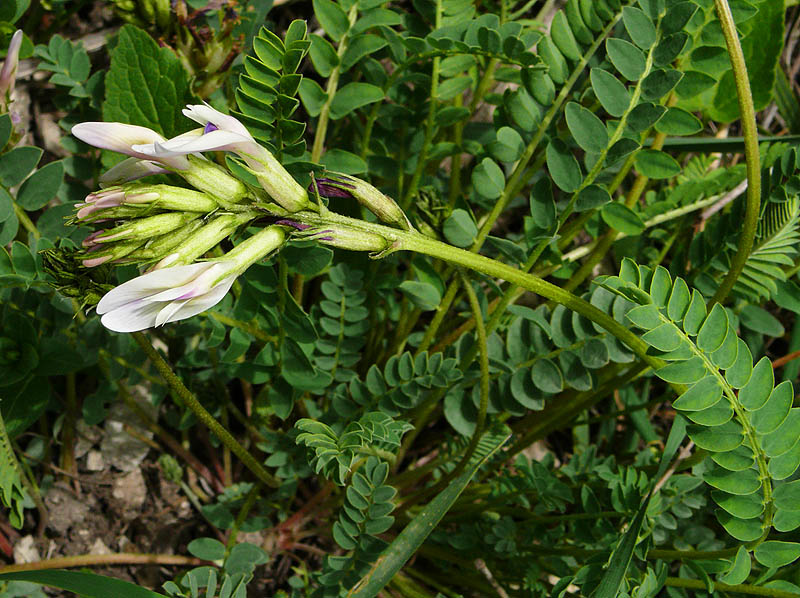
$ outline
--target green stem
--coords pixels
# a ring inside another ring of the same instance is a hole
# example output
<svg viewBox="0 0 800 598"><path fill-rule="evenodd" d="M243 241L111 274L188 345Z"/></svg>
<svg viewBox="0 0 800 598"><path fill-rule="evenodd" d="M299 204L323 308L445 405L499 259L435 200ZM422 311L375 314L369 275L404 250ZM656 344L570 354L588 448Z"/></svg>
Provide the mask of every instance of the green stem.
<svg viewBox="0 0 800 598"><path fill-rule="evenodd" d="M691 560L711 560L723 558L729 558L736 555L738 547L709 551L649 549L644 557L650 560L680 561ZM606 553L607 555L608 550L592 549L586 549L570 546L552 547L540 546L542 547L527 546L523 552L534 554L572 556L580 558L584 558Z"/></svg>
<svg viewBox="0 0 800 598"><path fill-rule="evenodd" d="M207 317L228 326L237 328L266 343L277 343L277 338L264 332L254 324L235 319L217 311L210 311L203 314Z"/></svg>
<svg viewBox="0 0 800 598"><path fill-rule="evenodd" d="M435 335L448 312L451 305L454 300L459 288L457 284L453 283L448 287L444 296L437 307L436 311L431 321L427 327L423 338L416 353L418 354L427 350L432 342Z"/></svg>
<svg viewBox="0 0 800 598"><path fill-rule="evenodd" d="M342 37L338 46L337 55L339 59L339 63L333 69L328 79L326 90L327 98L319 114L312 150L311 157L312 162L318 162L323 152L324 146L330 114L331 107L337 90L340 73L340 68L341 60L348 46L348 33L346 32ZM357 3L354 3L348 13L348 19L351 27L355 22L357 15Z"/></svg>
<svg viewBox="0 0 800 598"><path fill-rule="evenodd" d="M478 272L516 284L525 289L562 305L596 323L612 334L629 347L648 365L655 368L661 367L664 362L660 359L647 354L648 345L621 323L588 302L538 277L497 261L475 253L451 246L413 231L403 231L385 226L343 216L326 210L326 213L302 212L295 213L294 218L301 222L317 226L340 224L355 230L376 234L387 240L391 246L390 251L405 250L425 254L442 260L453 265L461 266Z"/></svg>
<svg viewBox="0 0 800 598"><path fill-rule="evenodd" d="M431 84L430 91L429 112L426 121L425 135L422 147L418 154L416 167L411 180L405 192L401 205L405 209L407 209L413 196L417 191L426 163L428 149L433 139L436 110L438 105L437 100L441 57L435 57L432 62ZM442 0L436 0L435 13L435 29L441 28L442 14Z"/></svg>
<svg viewBox="0 0 800 598"><path fill-rule="evenodd" d="M737 252L732 259L729 271L717 291L708 304L709 309L717 302L722 302L728 296L744 267L752 249L759 218L761 189L760 162L754 105L745 61L733 18L727 0L715 0L715 6L725 39L734 75L741 118L741 124L744 136L747 178L748 183L744 221Z"/></svg>
<svg viewBox="0 0 800 598"><path fill-rule="evenodd" d="M476 450L481 436L485 428L486 415L488 410L490 377L489 372L488 341L480 306L477 296L467 276L461 274L462 285L466 293L476 324L476 331L478 339L478 348L480 356L480 402L474 431L466 451L454 469L437 483L404 502L402 506L404 510L428 497L439 493L453 480L463 472Z"/></svg>
<svg viewBox="0 0 800 598"><path fill-rule="evenodd" d="M723 592L728 592L760 596L767 596L773 598L797 598L797 594L793 592L772 588L745 584L731 585L718 582L714 582L714 587L716 591ZM665 586L693 589L704 591L707 590L706 582L700 580L671 577L667 577Z"/></svg>
<svg viewBox="0 0 800 598"><path fill-rule="evenodd" d="M14 211L21 225L38 240L41 236L36 226L28 216L24 209L23 209L14 201L13 203Z"/></svg>
<svg viewBox="0 0 800 598"><path fill-rule="evenodd" d="M529 177L534 171L527 168L547 130L571 92L573 87L591 58L620 18L621 13L611 21L585 53L564 85L543 119L536 133L515 165L514 169L506 184L502 195L497 201L488 215L483 219L476 239L470 250L478 253L498 218L518 192L523 188ZM450 309L458 283L454 280L448 288L437 312L437 316L441 313L442 319ZM547 244L542 244L534 250L534 257L527 269L530 269ZM426 330L426 337L435 335L435 330L429 334ZM504 312L496 310L498 319ZM510 299L505 302L508 305Z"/></svg>
<svg viewBox="0 0 800 598"><path fill-rule="evenodd" d="M238 534L241 527L258 498L262 487L260 483L255 483L245 497L245 501L238 513L236 518L230 531L228 539L226 543L225 558L229 556L231 551L236 544Z"/></svg>
<svg viewBox="0 0 800 598"><path fill-rule="evenodd" d="M63 426L62 427L61 468L69 474L73 475L77 473L75 458L75 430L78 407L78 403L76 391L76 377L74 372L70 372L66 376L65 410Z"/></svg>
<svg viewBox="0 0 800 598"><path fill-rule="evenodd" d="M279 486L279 481L267 472L261 464L208 412L174 372L171 367L153 346L147 337L140 332L133 332L133 337L174 392L195 415L205 425L214 433L223 444L230 449L259 480L269 487L275 488Z"/></svg>

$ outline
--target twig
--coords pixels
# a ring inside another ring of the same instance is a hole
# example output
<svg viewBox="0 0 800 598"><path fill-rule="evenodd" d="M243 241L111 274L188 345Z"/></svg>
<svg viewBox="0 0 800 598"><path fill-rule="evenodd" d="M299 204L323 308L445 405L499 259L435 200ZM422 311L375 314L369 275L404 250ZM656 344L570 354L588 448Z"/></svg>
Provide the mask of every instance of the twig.
<svg viewBox="0 0 800 598"><path fill-rule="evenodd" d="M170 387L199 420L207 426L219 439L223 444L229 448L257 478L270 487L275 488L280 485L279 481L265 470L263 466L204 408L173 371L171 367L156 350L146 336L140 332L136 332L132 335Z"/></svg>
<svg viewBox="0 0 800 598"><path fill-rule="evenodd" d="M501 598L509 598L507 593L497 581L485 563L482 559L476 559L474 562L476 569L482 573Z"/></svg>
<svg viewBox="0 0 800 598"><path fill-rule="evenodd" d="M674 473L680 463L691 455L694 444L691 440L682 450L664 474L657 482L653 488L652 492L653 494L657 493Z"/></svg>
<svg viewBox="0 0 800 598"><path fill-rule="evenodd" d="M197 566L206 565L210 562L197 558L178 555L126 553L115 553L117 554L96 555L90 554L67 557L59 557L37 562L11 565L0 568L0 574L27 571L33 571L79 567L110 565L154 564L160 565Z"/></svg>

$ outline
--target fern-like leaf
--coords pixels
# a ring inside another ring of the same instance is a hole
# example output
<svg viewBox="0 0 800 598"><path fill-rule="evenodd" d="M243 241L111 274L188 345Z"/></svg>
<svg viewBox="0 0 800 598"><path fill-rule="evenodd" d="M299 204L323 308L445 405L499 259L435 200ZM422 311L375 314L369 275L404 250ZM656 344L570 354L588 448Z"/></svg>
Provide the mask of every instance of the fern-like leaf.
<svg viewBox="0 0 800 598"><path fill-rule="evenodd" d="M772 364L765 356L754 365L749 348L737 335L726 309L718 303L708 312L705 300L697 290L692 291L681 278L673 280L663 266L652 270L625 259L619 276L598 279L600 285L625 297L635 305L625 316L632 323L645 331L641 337L667 364L654 374L683 391L672 405L692 422L687 431L696 445L711 454L702 478L713 488L712 497L721 508L717 513L718 520L731 535L745 543L765 539L771 527L781 530L795 529L800 523L784 505L774 499L774 490L800 467L800 409L792 409L793 391L790 381L775 385Z"/></svg>

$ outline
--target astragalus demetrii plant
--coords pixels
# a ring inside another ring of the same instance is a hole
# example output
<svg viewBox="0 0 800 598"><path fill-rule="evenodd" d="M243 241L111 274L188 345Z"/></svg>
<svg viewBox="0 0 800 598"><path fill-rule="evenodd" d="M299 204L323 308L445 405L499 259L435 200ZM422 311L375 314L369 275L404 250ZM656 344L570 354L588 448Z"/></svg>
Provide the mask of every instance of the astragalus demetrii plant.
<svg viewBox="0 0 800 598"><path fill-rule="evenodd" d="M57 439L57 471L79 480L86 470L75 450L77 432L101 424L121 401L155 434L159 481L172 484L192 503L191 538L168 547L177 557L123 550L106 559L89 554L0 569L12 597L22 579L88 595L143 596L613 596L800 595L800 410L792 405L800 344L798 268L800 127L791 103L797 57L781 51L787 6L765 0L490 2L423 0L413 3L315 0L271 9L240 2L242 53L229 74L190 80L178 56L133 25L122 26L109 50L109 70L94 72L82 46L58 36L35 48L50 79L68 157L35 170L43 151L24 145L20 120L0 115L0 294L0 409L4 420L0 493L14 527L47 527L46 442ZM186 565L155 591L91 574L48 569L111 563ZM133 0L123 14L154 15L160 31L170 10L185 21L186 5ZM213 20L216 4L198 10L210 29L195 39L235 39L230 14ZM2 18L19 20L28 5L16 0ZM211 94L208 80L232 82ZM23 42L9 39L11 61Z"/></svg>

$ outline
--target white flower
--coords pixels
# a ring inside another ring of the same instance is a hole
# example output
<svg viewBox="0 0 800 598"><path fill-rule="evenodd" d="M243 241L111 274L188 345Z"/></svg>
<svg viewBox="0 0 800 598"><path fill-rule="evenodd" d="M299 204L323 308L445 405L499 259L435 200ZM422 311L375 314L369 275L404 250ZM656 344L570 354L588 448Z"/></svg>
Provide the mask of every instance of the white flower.
<svg viewBox="0 0 800 598"><path fill-rule="evenodd" d="M121 123L91 122L86 122L75 125L71 132L76 137L92 146L117 152L142 160L159 162L175 170L187 170L190 165L186 156L175 156L155 158L151 155L136 150L135 146L166 141L164 137L149 128ZM128 163L124 168L129 170L132 163ZM149 166L142 169L147 170Z"/></svg>
<svg viewBox="0 0 800 598"><path fill-rule="evenodd" d="M126 159L112 167L100 177L99 182L103 185L110 185L132 181L154 174L168 174L170 171L162 166L148 160L142 160L138 158L132 157Z"/></svg>
<svg viewBox="0 0 800 598"><path fill-rule="evenodd" d="M72 135L93 146L118 152L132 157L112 168L100 178L101 184L106 185L131 181L148 175L176 171L191 185L218 198L233 202L238 202L245 198L248 192L245 185L222 168L200 156L186 154L195 154L198 150L174 153L164 152L158 154L152 149L163 144L183 144L198 137L201 133L191 132L180 135L168 141L163 136L148 128L120 123L88 122L75 125L72 129Z"/></svg>
<svg viewBox="0 0 800 598"><path fill-rule="evenodd" d="M101 315L101 323L113 332L133 332L188 318L205 311L222 300L236 278L255 262L263 258L282 245L285 239L284 229L279 226L270 226L260 231L238 245L220 259L204 262L156 269L131 280L113 289L102 298L97 306L97 313Z"/></svg>
<svg viewBox="0 0 800 598"><path fill-rule="evenodd" d="M235 118L224 114L207 105L190 105L182 112L189 118L203 125L203 129L196 129L185 134L167 141L158 140L133 146L133 150L149 156L157 160L173 159L184 155L208 151L232 151L244 160L266 192L281 206L291 212L299 211L309 205L307 193L282 166L271 153L256 142L244 125Z"/></svg>
<svg viewBox="0 0 800 598"><path fill-rule="evenodd" d="M133 332L188 318L205 311L220 301L231 287L237 275L228 261L215 261L155 270L124 283L106 294L97 305L97 313L102 316L101 321L106 328L118 332Z"/></svg>

